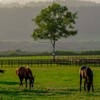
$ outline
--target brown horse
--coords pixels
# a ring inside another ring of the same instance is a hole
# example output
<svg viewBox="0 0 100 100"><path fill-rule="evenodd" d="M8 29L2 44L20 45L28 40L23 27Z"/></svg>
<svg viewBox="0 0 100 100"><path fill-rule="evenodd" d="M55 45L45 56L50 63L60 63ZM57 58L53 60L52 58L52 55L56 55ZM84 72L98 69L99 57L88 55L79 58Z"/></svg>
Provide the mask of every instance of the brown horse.
<svg viewBox="0 0 100 100"><path fill-rule="evenodd" d="M80 92L81 90L82 78L84 78L85 79L84 84L84 89L86 92L86 85L87 87L87 91L89 92L92 85L92 91L94 91L93 84L93 74L92 70L88 67L86 66L85 66L81 67L81 69L79 70L80 78Z"/></svg>
<svg viewBox="0 0 100 100"><path fill-rule="evenodd" d="M33 77L32 72L30 68L26 67L21 67L16 70L16 74L17 74L20 80L20 85L24 86L23 85L23 82L22 84L23 79L25 79L26 87L27 89L27 81L29 78L29 86L31 90L31 85L33 88L34 82L34 75Z"/></svg>

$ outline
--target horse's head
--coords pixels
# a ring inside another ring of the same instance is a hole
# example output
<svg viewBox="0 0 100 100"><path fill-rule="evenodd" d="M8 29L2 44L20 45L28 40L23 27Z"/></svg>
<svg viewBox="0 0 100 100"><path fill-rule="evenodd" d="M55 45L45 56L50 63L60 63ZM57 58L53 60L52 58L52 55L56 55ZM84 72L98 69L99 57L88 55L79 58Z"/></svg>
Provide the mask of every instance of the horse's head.
<svg viewBox="0 0 100 100"><path fill-rule="evenodd" d="M92 85L92 78L91 77L87 77L87 91L89 92Z"/></svg>
<svg viewBox="0 0 100 100"><path fill-rule="evenodd" d="M30 90L32 86L33 88L34 86L34 77L30 68L27 67L26 70L27 75L29 80L30 80Z"/></svg>
<svg viewBox="0 0 100 100"><path fill-rule="evenodd" d="M31 85L32 83L32 87L34 87L34 77L33 75L32 81Z"/></svg>
<svg viewBox="0 0 100 100"><path fill-rule="evenodd" d="M89 92L92 84L93 83L89 81L88 83L87 81L87 91Z"/></svg>
<svg viewBox="0 0 100 100"><path fill-rule="evenodd" d="M31 77L30 82L30 90L32 86L33 88L34 86L34 77L35 76Z"/></svg>
<svg viewBox="0 0 100 100"><path fill-rule="evenodd" d="M87 91L89 92L91 87L93 83L93 74L91 69L89 68L87 68Z"/></svg>

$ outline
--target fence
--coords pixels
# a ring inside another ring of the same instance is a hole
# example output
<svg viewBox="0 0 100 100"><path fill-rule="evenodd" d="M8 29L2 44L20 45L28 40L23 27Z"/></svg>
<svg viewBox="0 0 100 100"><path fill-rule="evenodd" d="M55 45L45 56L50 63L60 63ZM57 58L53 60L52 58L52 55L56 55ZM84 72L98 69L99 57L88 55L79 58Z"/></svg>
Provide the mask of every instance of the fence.
<svg viewBox="0 0 100 100"><path fill-rule="evenodd" d="M36 65L43 66L41 65L46 64L52 66L52 64L57 64L58 66L61 65L59 66L64 65L71 65L69 66L73 65L77 65L75 66L80 65L89 65L96 66L100 66L100 58L95 58L97 59L93 58L84 58L86 59L82 58L75 58L71 57L73 58L58 59L52 60L54 59L24 59L20 60L22 59L18 60L14 59L10 60L4 59L6 60L0 60L0 67L7 66L13 67L14 66L20 66L27 65L32 66L38 64Z"/></svg>

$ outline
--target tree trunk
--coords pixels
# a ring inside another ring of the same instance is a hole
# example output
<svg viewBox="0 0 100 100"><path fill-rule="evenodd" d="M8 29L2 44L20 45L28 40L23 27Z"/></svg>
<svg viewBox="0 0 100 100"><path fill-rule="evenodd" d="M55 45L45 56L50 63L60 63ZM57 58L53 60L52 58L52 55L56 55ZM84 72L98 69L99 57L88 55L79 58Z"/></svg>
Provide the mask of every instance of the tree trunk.
<svg viewBox="0 0 100 100"><path fill-rule="evenodd" d="M55 61L55 42L54 40L52 44L53 48L52 54L53 58L53 61Z"/></svg>

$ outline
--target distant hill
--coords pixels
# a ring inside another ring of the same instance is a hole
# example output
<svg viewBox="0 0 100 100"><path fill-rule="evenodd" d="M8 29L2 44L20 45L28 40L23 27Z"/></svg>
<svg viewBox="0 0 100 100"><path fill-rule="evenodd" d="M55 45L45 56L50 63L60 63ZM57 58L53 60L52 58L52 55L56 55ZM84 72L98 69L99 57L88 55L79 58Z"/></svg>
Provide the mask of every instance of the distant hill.
<svg viewBox="0 0 100 100"><path fill-rule="evenodd" d="M25 5L21 5L17 4L15 8L12 3L12 7L8 5L2 5L2 7L0 7L0 45L0 50L17 49L32 50L36 50L41 47L42 50L51 50L51 43L50 46L46 43L35 42L33 41L31 36L34 29L34 25L32 21L32 18L36 17L36 16L40 11L43 8L52 3L50 2L42 2L36 3L32 2ZM74 12L78 11L78 18L76 22L76 29L78 30L78 34L76 36L68 38L66 42L66 39L62 39L58 46L57 48L58 50L60 46L61 48L59 49L69 49L73 48L73 50L76 48L77 49L79 48L78 45L80 42L80 49L84 49L85 50L86 48L90 49L100 49L99 47L100 43L98 42L94 42L95 41L99 41L100 35L99 28L100 30L100 8L99 4L98 4L91 2L86 2L75 0L66 0L62 2L59 0L56 1L59 2L64 5L67 5L69 9L70 10ZM67 42L69 44L73 42L73 45L67 47ZM92 47L88 48L90 45L89 43L91 43L91 46ZM30 40L33 45L31 45L30 44ZM29 42L26 43L25 41L29 41ZM87 44L83 44L88 42ZM88 41L91 41L93 42L89 42ZM17 44L16 42L17 40ZM72 47L76 47L74 48ZM34 46L35 45L37 46Z"/></svg>
<svg viewBox="0 0 100 100"><path fill-rule="evenodd" d="M48 42L44 41L46 42L38 41L0 41L0 51L12 51L19 50L31 52L39 52L48 51L52 51L52 47L50 43L51 42ZM88 50L92 51L96 50L100 50L100 41L95 41L81 42L74 42L64 41L60 41L58 42L57 42L56 46L56 50L61 51L87 51L85 50L89 51Z"/></svg>

